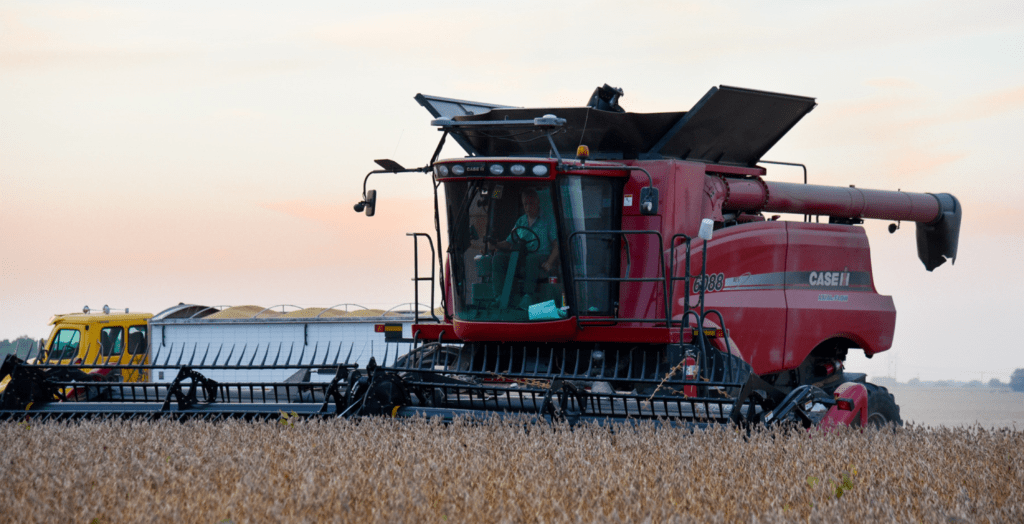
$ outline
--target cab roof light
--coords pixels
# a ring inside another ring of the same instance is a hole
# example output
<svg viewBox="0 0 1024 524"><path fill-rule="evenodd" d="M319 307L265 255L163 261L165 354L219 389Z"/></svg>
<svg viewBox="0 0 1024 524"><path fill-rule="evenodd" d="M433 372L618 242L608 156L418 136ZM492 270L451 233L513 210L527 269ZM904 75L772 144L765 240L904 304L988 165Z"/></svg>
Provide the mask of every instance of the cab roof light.
<svg viewBox="0 0 1024 524"><path fill-rule="evenodd" d="M576 153L577 158L582 165L588 159L590 155L590 151L588 146L584 145L579 145L577 149L577 155Z"/></svg>

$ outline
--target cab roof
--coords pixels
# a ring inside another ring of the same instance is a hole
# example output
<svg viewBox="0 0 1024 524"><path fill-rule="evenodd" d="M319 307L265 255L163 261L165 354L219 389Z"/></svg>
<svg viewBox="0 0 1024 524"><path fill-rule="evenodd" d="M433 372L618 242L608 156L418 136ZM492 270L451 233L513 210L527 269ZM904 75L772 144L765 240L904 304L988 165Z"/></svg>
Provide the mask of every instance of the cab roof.
<svg viewBox="0 0 1024 524"><path fill-rule="evenodd" d="M73 313L56 315L50 320L49 325L55 325L59 323L76 324L81 324L79 325L102 323L100 322L113 323L144 321L150 319L153 315L149 313L117 313L105 314L101 313L95 314Z"/></svg>

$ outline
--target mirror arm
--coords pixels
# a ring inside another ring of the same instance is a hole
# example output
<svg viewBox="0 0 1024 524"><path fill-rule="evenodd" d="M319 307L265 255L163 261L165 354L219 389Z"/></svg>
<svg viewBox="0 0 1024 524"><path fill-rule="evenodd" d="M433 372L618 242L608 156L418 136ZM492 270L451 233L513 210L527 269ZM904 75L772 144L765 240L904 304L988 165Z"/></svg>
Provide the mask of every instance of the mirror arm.
<svg viewBox="0 0 1024 524"><path fill-rule="evenodd" d="M361 212L363 207L367 202L367 183L371 175L382 173L416 173L414 172L428 173L432 171L431 165L422 167L397 170L380 169L371 171L365 176L363 184L362 197L362 201L361 201L355 205L356 212ZM435 156L440 149L440 144L436 153Z"/></svg>

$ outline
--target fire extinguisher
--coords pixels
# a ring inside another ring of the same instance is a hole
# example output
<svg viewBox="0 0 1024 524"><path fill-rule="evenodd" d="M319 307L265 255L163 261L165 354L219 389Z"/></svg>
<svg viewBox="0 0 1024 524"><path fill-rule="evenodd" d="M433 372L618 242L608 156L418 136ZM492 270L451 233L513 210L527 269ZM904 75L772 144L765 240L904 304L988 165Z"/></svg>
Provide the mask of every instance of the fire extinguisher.
<svg viewBox="0 0 1024 524"><path fill-rule="evenodd" d="M687 350L684 355L683 364L685 379L687 382L696 381L699 374L699 369L695 355L692 350ZM689 397L697 397L697 386L695 385L684 385L683 390L684 396Z"/></svg>

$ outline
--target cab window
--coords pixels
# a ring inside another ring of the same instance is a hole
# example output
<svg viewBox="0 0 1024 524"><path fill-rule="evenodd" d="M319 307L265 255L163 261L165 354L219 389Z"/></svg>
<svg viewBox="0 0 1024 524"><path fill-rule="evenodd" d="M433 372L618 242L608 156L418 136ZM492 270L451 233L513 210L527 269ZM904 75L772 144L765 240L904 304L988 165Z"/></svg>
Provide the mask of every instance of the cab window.
<svg viewBox="0 0 1024 524"><path fill-rule="evenodd" d="M78 330L72 329L60 329L54 337L49 354L48 359L56 361L75 358L78 354L81 334Z"/></svg>
<svg viewBox="0 0 1024 524"><path fill-rule="evenodd" d="M615 230L620 222L618 207L612 203L621 200L612 178L589 177L571 175L560 178L560 195L563 212L562 219L563 228L567 233L569 250L566 254L573 279L582 277L589 280L576 281L575 289L577 305L581 315L605 316L613 314L618 291L618 283L613 280L619 276L620 236L613 233L587 233L588 231Z"/></svg>
<svg viewBox="0 0 1024 524"><path fill-rule="evenodd" d="M550 302L557 308L565 306L565 291L559 252L558 222L554 202L554 191L551 183L526 183L492 180L473 180L464 182L446 182L450 238L449 250L453 274L454 314L459 320L517 322L552 320L549 316L531 316L530 307Z"/></svg>
<svg viewBox="0 0 1024 524"><path fill-rule="evenodd" d="M147 326L129 326L128 343L128 353L132 355L141 354L146 352L147 344Z"/></svg>
<svg viewBox="0 0 1024 524"><path fill-rule="evenodd" d="M117 356L122 354L124 343L124 329L121 327L109 327L102 329L101 334L100 346L101 350L101 355L106 357L113 356Z"/></svg>

